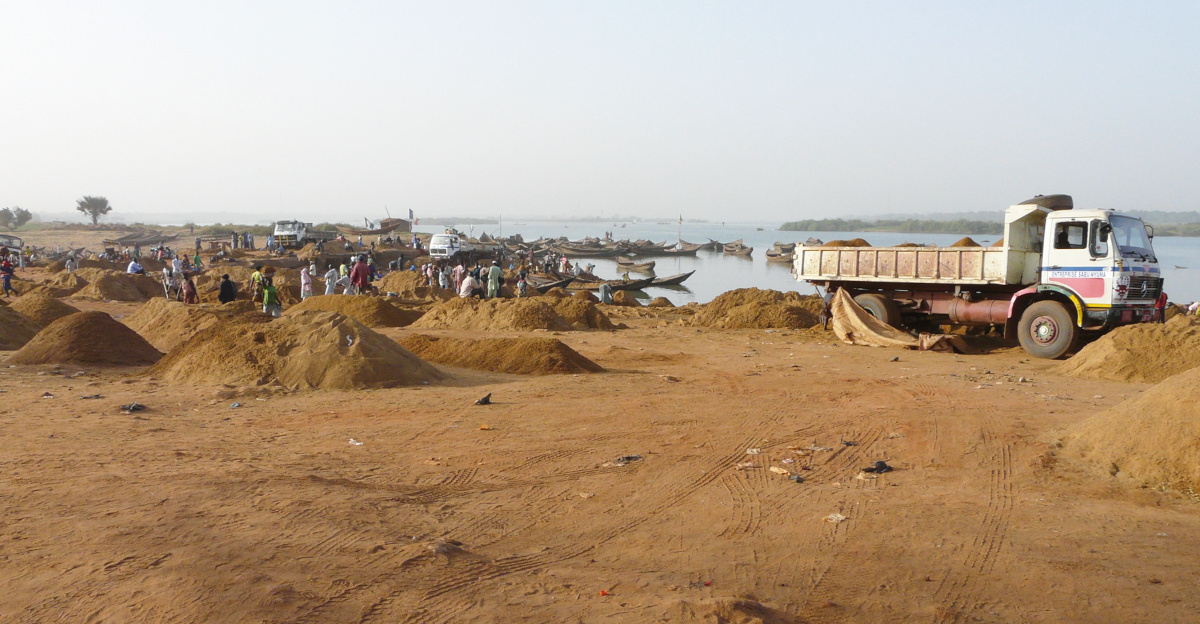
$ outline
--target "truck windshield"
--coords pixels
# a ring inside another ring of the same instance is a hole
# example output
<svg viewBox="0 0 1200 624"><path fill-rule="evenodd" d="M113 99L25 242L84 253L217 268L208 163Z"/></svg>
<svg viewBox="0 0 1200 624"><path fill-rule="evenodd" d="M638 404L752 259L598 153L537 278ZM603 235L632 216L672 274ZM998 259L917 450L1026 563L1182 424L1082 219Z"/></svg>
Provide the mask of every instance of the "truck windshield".
<svg viewBox="0 0 1200 624"><path fill-rule="evenodd" d="M431 237L430 246L447 246L452 245L453 241L453 237L446 235L435 235Z"/></svg>
<svg viewBox="0 0 1200 624"><path fill-rule="evenodd" d="M1136 258L1156 262L1152 247L1144 225L1140 220L1127 217L1112 216L1110 220L1113 241L1117 246L1123 258Z"/></svg>

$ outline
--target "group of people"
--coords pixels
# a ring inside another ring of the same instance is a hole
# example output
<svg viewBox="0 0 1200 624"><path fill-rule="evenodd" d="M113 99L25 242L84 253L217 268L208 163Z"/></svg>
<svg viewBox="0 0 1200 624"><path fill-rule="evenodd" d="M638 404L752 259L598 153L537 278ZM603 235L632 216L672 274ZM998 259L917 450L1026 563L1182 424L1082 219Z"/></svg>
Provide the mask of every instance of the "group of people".
<svg viewBox="0 0 1200 624"><path fill-rule="evenodd" d="M230 244L233 249L242 249L255 250L255 244L254 235L249 232L244 232L240 234L231 231L230 240Z"/></svg>

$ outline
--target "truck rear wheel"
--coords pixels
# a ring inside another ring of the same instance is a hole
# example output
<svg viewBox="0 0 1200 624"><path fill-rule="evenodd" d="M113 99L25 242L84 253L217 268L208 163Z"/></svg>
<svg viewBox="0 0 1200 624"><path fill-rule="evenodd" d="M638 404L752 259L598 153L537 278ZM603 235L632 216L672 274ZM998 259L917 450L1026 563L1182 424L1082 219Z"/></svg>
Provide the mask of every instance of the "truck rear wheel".
<svg viewBox="0 0 1200 624"><path fill-rule="evenodd" d="M861 307L877 319L892 327L899 327L902 321L899 306L891 299L881 294L875 293L865 293L854 297L854 301Z"/></svg>
<svg viewBox="0 0 1200 624"><path fill-rule="evenodd" d="M1050 359L1057 359L1067 354L1076 343L1079 331L1069 310L1059 301L1045 300L1030 305L1021 316L1019 323L1018 334L1021 345L1027 352L1036 357Z"/></svg>

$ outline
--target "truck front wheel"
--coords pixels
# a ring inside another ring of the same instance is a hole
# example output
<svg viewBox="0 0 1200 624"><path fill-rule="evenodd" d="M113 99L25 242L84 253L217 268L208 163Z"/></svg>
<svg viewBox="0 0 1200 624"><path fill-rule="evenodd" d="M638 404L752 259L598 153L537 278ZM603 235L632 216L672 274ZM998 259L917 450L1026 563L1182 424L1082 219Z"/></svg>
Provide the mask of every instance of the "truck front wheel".
<svg viewBox="0 0 1200 624"><path fill-rule="evenodd" d="M902 322L899 306L891 299L881 294L875 293L865 293L854 297L854 301L866 311L877 319L890 326L899 327Z"/></svg>
<svg viewBox="0 0 1200 624"><path fill-rule="evenodd" d="M1027 352L1036 357L1050 359L1056 359L1066 355L1075 344L1079 331L1069 310L1060 302L1049 300L1043 300L1030 305L1021 316L1018 331L1020 343Z"/></svg>

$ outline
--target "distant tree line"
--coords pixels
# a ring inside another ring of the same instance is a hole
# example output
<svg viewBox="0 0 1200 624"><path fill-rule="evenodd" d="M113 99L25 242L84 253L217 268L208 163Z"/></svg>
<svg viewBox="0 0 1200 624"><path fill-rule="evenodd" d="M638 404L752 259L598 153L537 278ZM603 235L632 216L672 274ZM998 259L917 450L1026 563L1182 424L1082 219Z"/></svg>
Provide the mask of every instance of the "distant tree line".
<svg viewBox="0 0 1200 624"><path fill-rule="evenodd" d="M945 233L979 235L998 235L1003 233L1003 221L994 222L962 219L946 221L912 219L880 220L838 219L816 219L787 222L780 227L780 231L862 232L934 233Z"/></svg>
<svg viewBox="0 0 1200 624"><path fill-rule="evenodd" d="M18 229L34 217L29 211L19 207L6 208L0 209L0 228L9 229Z"/></svg>

